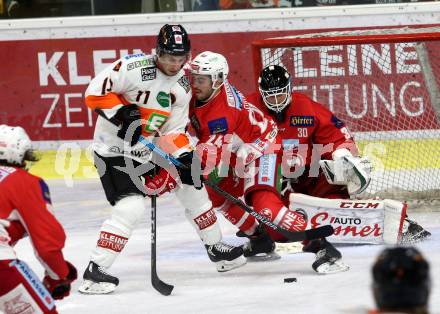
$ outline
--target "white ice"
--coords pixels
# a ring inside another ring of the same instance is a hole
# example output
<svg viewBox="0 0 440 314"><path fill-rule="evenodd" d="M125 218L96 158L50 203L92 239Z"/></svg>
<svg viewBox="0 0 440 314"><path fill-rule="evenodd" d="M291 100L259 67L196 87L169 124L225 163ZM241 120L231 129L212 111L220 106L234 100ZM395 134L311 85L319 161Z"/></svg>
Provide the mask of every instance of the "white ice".
<svg viewBox="0 0 440 314"><path fill-rule="evenodd" d="M374 306L371 290L371 265L383 246L369 245L340 247L345 261L351 268L348 272L330 275L318 275L312 270L313 254L285 254L279 261L260 263L249 263L243 267L226 273L217 273L214 263L210 262L200 240L184 216L183 209L171 193L159 199L157 213L158 225L157 262L159 278L175 287L171 296L162 296L150 285L150 211L145 212L145 219L134 232L125 249L110 269L111 273L120 278L120 284L115 292L109 295L83 295L77 292L81 279L74 283L70 297L58 302L59 313L106 313L253 313L365 313ZM62 222L67 234L67 242L64 250L65 258L77 266L80 278L88 262L90 252L95 245L101 223L110 215L110 209L98 180L77 180L72 187L67 187L63 181L48 181L52 194L55 215ZM413 213L414 218L433 233L432 239L417 246L430 262L433 285L430 300L430 307L433 313L440 313L440 212ZM15 247L19 258L27 261L37 274L43 276L43 269L34 256L28 239L24 239ZM235 228L222 218L220 218L225 240L231 243L238 243L239 239L235 237ZM296 277L298 282L284 283L284 277Z"/></svg>

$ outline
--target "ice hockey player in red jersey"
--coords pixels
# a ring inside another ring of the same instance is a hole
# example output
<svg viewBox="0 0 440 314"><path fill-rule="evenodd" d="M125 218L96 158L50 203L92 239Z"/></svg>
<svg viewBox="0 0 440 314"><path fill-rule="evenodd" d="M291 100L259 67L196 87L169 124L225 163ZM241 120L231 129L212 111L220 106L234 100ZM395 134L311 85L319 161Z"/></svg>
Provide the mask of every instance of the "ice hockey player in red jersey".
<svg viewBox="0 0 440 314"><path fill-rule="evenodd" d="M244 196L245 201L259 213L267 217L287 230L298 231L304 230L306 226L305 221L301 213L289 209L282 201L277 190L276 172L280 161L278 139L278 129L272 118L246 100L227 80L229 69L226 59L220 54L207 51L198 55L191 63L191 81L193 92L190 109L190 120L199 142L197 149L209 172L210 166L215 166L209 177L216 180L219 186L237 197ZM266 230L257 224L255 219L208 188L209 195L213 203L225 216L231 222L241 230L241 234L250 237L252 246L245 246L245 256L250 257L262 253L272 252L274 248L274 241L285 241L284 237L270 229ZM318 255L313 267L318 272L334 272L346 270L346 266L336 267L335 262L341 260L341 254L326 239L314 241L313 250Z"/></svg>
<svg viewBox="0 0 440 314"><path fill-rule="evenodd" d="M173 185L175 194L185 211L185 215L196 231L205 245L208 256L220 273L246 264L241 247L228 245L223 242L220 227L205 188L194 188L190 172L178 168L180 183L168 182L168 177L162 177L164 171L159 170L157 176L150 181L148 175L156 163L149 149L139 141L140 135L164 149L165 143L172 148L166 150L179 160L191 159L193 148L185 131L188 121L188 111L191 95L189 83L183 68L184 64L189 60L191 47L188 34L182 26L166 24L161 29L157 37L156 54L150 55L142 54L128 55L116 61L92 79L87 89L85 102L89 108L100 111L100 115L97 119L94 137L94 152L95 162L107 199L112 206L112 216L103 222L97 244L91 255L90 261L83 275L84 280L79 289L80 293L93 294L101 294L113 292L119 283L118 278L110 274L108 270L125 246L138 223L145 215L145 195L164 193L163 188ZM148 190L144 188L143 176L147 181Z"/></svg>
<svg viewBox="0 0 440 314"><path fill-rule="evenodd" d="M301 193L320 198L335 199L345 199L363 192L368 186L370 179L371 165L367 158L360 158L355 142L346 125L325 107L301 93L291 91L291 82L290 75L286 69L277 65L269 65L262 70L259 79L259 91L247 97L248 101L252 103L265 113L273 117L277 124L283 147L283 164L281 192L287 204L290 192ZM411 242L428 237L430 234L419 225L408 219L404 220L402 242ZM317 147L323 150L317 152Z"/></svg>
<svg viewBox="0 0 440 314"><path fill-rule="evenodd" d="M77 277L77 272L74 266L65 260L62 251L66 237L62 227L50 210L51 200L48 187L44 180L29 173L26 169L26 161L37 161L36 156L32 149L32 144L28 136L23 128L0 125L0 313L58 313L53 299L62 299L70 294L71 284ZM17 257L13 248L16 242L29 235L36 256L45 270L45 277L41 281L26 263Z"/></svg>

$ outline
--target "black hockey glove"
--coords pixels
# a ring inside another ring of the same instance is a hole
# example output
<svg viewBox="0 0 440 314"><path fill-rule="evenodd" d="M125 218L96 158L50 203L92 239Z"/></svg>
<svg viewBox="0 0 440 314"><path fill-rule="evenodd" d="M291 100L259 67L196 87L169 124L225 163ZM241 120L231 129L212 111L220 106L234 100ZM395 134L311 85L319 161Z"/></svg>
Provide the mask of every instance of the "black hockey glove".
<svg viewBox="0 0 440 314"><path fill-rule="evenodd" d="M181 155L176 159L186 166L186 169L180 168L181 167L176 167L179 173L180 179L183 184L192 185L197 189L201 189L203 185L202 184L202 174L201 163L198 157L194 155L194 151L189 153L185 153Z"/></svg>
<svg viewBox="0 0 440 314"><path fill-rule="evenodd" d="M141 117L139 109L137 105L133 104L129 105L125 105L118 110L114 116L114 120L118 121L120 125L120 129L117 134L117 136L124 140L129 140L131 145L131 146L135 145L138 141L141 134ZM126 138L127 131L129 131L129 135L131 135L131 138Z"/></svg>

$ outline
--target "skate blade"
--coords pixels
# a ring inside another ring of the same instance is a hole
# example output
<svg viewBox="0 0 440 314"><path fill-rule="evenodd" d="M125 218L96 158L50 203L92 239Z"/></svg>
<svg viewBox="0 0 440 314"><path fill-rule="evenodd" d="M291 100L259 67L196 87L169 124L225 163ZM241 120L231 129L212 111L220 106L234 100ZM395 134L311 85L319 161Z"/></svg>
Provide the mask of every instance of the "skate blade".
<svg viewBox="0 0 440 314"><path fill-rule="evenodd" d="M240 267L246 264L247 262L246 258L243 256L239 256L239 257L233 260L229 261L224 260L217 262L216 263L216 267L218 272L226 272Z"/></svg>
<svg viewBox="0 0 440 314"><path fill-rule="evenodd" d="M246 257L247 261L250 262L264 262L277 260L281 258L281 256L275 252L271 252L269 253L263 253L252 256Z"/></svg>
<svg viewBox="0 0 440 314"><path fill-rule="evenodd" d="M111 283L103 282L98 283L88 280L84 280L80 287L78 289L79 292L83 294L107 294L112 292L116 289L116 285Z"/></svg>
<svg viewBox="0 0 440 314"><path fill-rule="evenodd" d="M303 244L299 242L293 242L289 243L276 243L276 245L275 252L281 254L294 254L302 252L303 246Z"/></svg>
<svg viewBox="0 0 440 314"><path fill-rule="evenodd" d="M315 269L316 272L320 274L331 274L348 271L350 267L340 260L338 260L332 263L331 262L325 263L321 265Z"/></svg>

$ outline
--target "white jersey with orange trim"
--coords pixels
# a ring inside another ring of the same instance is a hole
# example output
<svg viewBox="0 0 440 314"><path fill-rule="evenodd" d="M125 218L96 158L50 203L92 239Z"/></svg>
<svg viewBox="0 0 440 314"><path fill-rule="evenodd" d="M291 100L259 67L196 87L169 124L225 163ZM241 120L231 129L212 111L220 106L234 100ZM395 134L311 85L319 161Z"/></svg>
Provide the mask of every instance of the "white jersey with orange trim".
<svg viewBox="0 0 440 314"><path fill-rule="evenodd" d="M188 106L191 96L190 85L183 69L175 76L166 76L156 65L156 55L141 54L128 55L114 62L96 76L90 83L85 94L85 103L92 109L100 109L108 118L112 118L121 107L128 104L136 104L139 108L142 120L142 135L146 137L160 135L185 133L185 128L188 122ZM129 153L125 148L123 140L117 136L119 128L104 118L99 116L96 122L94 137L94 151L103 156L125 155L144 162L149 160L149 151L140 143L134 146Z"/></svg>

